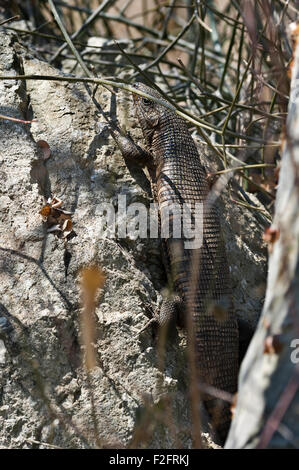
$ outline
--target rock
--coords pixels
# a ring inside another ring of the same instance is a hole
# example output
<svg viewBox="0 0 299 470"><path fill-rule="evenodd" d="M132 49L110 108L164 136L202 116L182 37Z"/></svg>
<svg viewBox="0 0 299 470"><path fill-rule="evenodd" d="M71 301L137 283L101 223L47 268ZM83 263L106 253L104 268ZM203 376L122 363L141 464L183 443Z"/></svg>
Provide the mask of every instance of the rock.
<svg viewBox="0 0 299 470"><path fill-rule="evenodd" d="M0 366L4 364L5 364L6 360L6 355L7 351L5 347L5 345L3 341L4 340L0 340Z"/></svg>
<svg viewBox="0 0 299 470"><path fill-rule="evenodd" d="M117 200L118 193L126 194L128 201L149 201L148 195L137 187L115 145L110 139L106 122L99 116L83 85L73 85L51 81L27 81L26 86L20 81L1 81L1 113L24 119L27 113L29 96L35 122L31 126L5 121L1 122L1 156L0 169L2 177L1 212L1 277L2 305L1 316L13 325L13 330L4 337L6 365L0 369L1 405L10 407L0 417L0 446L12 448L39 446L55 445L61 447L126 446L137 433L139 424L147 416L149 432L145 440L139 435L137 446L174 447L178 441L185 447L191 446L186 387L186 369L182 350L177 353L179 338L170 350L168 370L164 375L158 370L155 343L150 328L138 338L138 332L148 321L145 304L156 306L157 292L150 269L157 271L158 255L149 267L148 261L159 248L158 240L142 240L136 244L129 239L102 239L97 231L100 203ZM98 366L88 378L82 367L79 340L80 299L78 285L78 270L89 263L98 264L105 272L107 279L96 313L97 331ZM1 73L58 74L57 70L38 60L22 50L14 34L0 34ZM71 256L66 277L64 242L45 230L40 212L48 197L56 195L63 199L64 209L72 211L76 236L68 242L67 249ZM175 427L180 430L178 436L172 435L170 426L159 419L164 407L173 408ZM42 139L50 145L51 156L45 163L35 142ZM111 95L104 88L98 95L103 107L109 107ZM98 423L98 435L96 439L92 422L95 413ZM155 419L148 418L151 408L155 414Z"/></svg>

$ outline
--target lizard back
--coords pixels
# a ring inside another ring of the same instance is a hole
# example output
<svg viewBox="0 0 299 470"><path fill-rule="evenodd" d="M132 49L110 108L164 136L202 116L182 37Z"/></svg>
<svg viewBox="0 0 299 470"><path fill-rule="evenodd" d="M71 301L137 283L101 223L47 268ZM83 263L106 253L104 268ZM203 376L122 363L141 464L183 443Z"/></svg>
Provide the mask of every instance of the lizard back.
<svg viewBox="0 0 299 470"><path fill-rule="evenodd" d="M151 176L154 189L154 195L159 207L162 238L167 227L163 226L170 224L168 237L163 239L165 265L174 290L182 300L182 316L188 314L192 315L192 321L199 383L203 383L231 393L236 393L238 369L238 327L233 308L228 265L216 204L211 204L209 197L210 189L207 181L205 169L202 164L195 144L190 134L185 121L170 109L135 95L134 99L138 117L148 148L153 156L155 169ZM190 208L190 228L195 229L196 203L202 207L201 218L202 239L200 247L190 248L190 239L183 233L177 238L174 227L174 215L165 217L165 207L176 206L182 217L184 207ZM223 440L230 424L229 404L222 404L221 410L216 411L216 399L207 393L203 393L203 397L207 410L215 421L218 433ZM153 96L162 98L157 92L142 84L136 84L137 88Z"/></svg>

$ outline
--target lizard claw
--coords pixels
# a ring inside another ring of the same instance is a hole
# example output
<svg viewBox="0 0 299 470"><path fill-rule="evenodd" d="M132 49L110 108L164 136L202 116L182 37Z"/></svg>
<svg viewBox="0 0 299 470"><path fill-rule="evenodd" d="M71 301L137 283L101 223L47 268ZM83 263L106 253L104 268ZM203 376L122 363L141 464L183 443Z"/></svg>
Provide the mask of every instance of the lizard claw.
<svg viewBox="0 0 299 470"><path fill-rule="evenodd" d="M150 303L146 303L144 306L147 311L152 317L145 325L141 330L139 330L136 336L138 337L141 333L142 333L151 325L155 323L159 324L159 315L160 307L158 307L153 310L153 309Z"/></svg>
<svg viewBox="0 0 299 470"><path fill-rule="evenodd" d="M141 330L139 330L136 336L137 337L139 337L151 324L156 323L157 323L157 319L154 317L152 318L151 318Z"/></svg>

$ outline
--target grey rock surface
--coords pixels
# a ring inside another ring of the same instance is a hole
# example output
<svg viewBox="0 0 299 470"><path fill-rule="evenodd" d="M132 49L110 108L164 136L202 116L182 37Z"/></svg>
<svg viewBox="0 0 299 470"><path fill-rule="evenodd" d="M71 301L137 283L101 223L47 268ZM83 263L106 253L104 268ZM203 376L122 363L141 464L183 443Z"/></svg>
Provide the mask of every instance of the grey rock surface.
<svg viewBox="0 0 299 470"><path fill-rule="evenodd" d="M157 304L164 281L159 241L154 239L103 238L98 230L103 203L111 203L116 207L119 194L126 195L128 203L141 202L148 206L150 198L143 173L125 163L109 132L109 126L99 108L107 113L142 144L128 96L119 94L117 99L101 86L96 93L97 108L83 85L51 81L14 81L0 81L0 100L1 114L22 119L35 118L31 126L1 119L0 126L0 292L0 448L24 448L56 446L64 448L85 448L97 445L115 447L135 446L160 448L191 447L185 338L183 333L177 334L167 351L167 359L163 374L158 367L156 340L151 327L139 335ZM257 223L248 209L232 206L225 195L222 199L223 219L231 265L237 313L255 325L263 299L263 291L256 288L265 278L266 254L261 248L263 227ZM98 366L87 376L81 361L79 317L80 313L79 270L92 263L99 266L107 277L96 310ZM62 75L56 69L37 59L19 45L16 35L0 32L0 74L27 74ZM47 199L54 196L63 200L63 208L71 212L76 235L67 243L46 231L40 212ZM51 148L51 156L46 161L37 143L40 139L46 141ZM206 425L203 439L206 446L215 447ZM66 252L71 258L66 266Z"/></svg>

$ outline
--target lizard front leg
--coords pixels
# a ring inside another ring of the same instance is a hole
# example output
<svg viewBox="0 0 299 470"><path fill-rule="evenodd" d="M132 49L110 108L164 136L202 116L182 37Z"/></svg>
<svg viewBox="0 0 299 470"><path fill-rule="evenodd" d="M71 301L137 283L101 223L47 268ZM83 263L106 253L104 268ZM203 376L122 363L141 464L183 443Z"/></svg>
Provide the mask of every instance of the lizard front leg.
<svg viewBox="0 0 299 470"><path fill-rule="evenodd" d="M152 154L135 143L131 137L122 135L118 130L114 129L110 129L111 136L112 136L119 148L124 158L129 160L134 163L142 167L147 167L151 172L154 167Z"/></svg>

